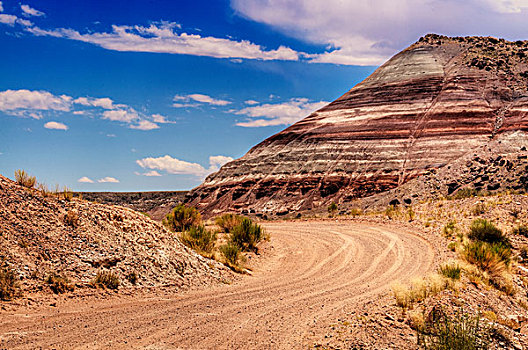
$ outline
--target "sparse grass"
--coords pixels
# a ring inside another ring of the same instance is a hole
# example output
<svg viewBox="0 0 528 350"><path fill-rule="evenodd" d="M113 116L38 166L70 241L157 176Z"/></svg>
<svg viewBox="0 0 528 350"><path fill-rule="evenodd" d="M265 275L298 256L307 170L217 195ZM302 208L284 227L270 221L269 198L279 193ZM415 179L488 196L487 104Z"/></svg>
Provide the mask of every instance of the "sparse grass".
<svg viewBox="0 0 528 350"><path fill-rule="evenodd" d="M230 243L223 245L219 249L222 255L226 260L227 264L232 267L238 267L241 253L240 249L237 245Z"/></svg>
<svg viewBox="0 0 528 350"><path fill-rule="evenodd" d="M451 263L444 264L439 267L439 273L445 277L454 280L459 280L461 275L461 267L456 263L453 262Z"/></svg>
<svg viewBox="0 0 528 350"><path fill-rule="evenodd" d="M71 211L67 212L63 219L64 223L74 228L76 228L79 224L79 219L78 215L76 211Z"/></svg>
<svg viewBox="0 0 528 350"><path fill-rule="evenodd" d="M475 197L479 195L479 193L476 189L472 188L462 188L457 191L454 196L453 196L450 198L457 199L461 199Z"/></svg>
<svg viewBox="0 0 528 350"><path fill-rule="evenodd" d="M227 213L215 219L215 224L219 226L222 230L223 232L228 233L236 226L239 225L243 218L242 216L231 213Z"/></svg>
<svg viewBox="0 0 528 350"><path fill-rule="evenodd" d="M65 200L69 202L70 201L73 199L73 191L69 188L68 187L64 186L62 191L60 193L60 197Z"/></svg>
<svg viewBox="0 0 528 350"><path fill-rule="evenodd" d="M181 233L180 238L183 243L192 249L202 254L211 254L214 248L215 243L217 238L216 232L207 229L202 225L198 226L193 226Z"/></svg>
<svg viewBox="0 0 528 350"><path fill-rule="evenodd" d="M471 210L472 215L475 216L481 215L485 213L487 210L487 206L483 203L477 203Z"/></svg>
<svg viewBox="0 0 528 350"><path fill-rule="evenodd" d="M443 234L447 237L454 237L457 231L456 222L455 220L451 220L444 226L443 230Z"/></svg>
<svg viewBox="0 0 528 350"><path fill-rule="evenodd" d="M192 207L187 207L182 204L180 204L174 208L171 213L169 213L163 221L164 225L170 229L177 232L181 232L186 230L193 226L197 226L201 224L201 215L196 208Z"/></svg>
<svg viewBox="0 0 528 350"><path fill-rule="evenodd" d="M414 221L415 217L416 217L416 215L415 211L414 211L412 206L409 206L407 210L407 212L406 214L409 221Z"/></svg>
<svg viewBox="0 0 528 350"><path fill-rule="evenodd" d="M431 312L427 315L423 328L417 328L418 343L423 349L440 350L481 350L488 349L491 339L491 329L481 322L480 315L471 315L462 311L451 316L439 308L433 308Z"/></svg>
<svg viewBox="0 0 528 350"><path fill-rule="evenodd" d="M232 230L230 234L230 242L235 245L236 245L243 251L257 251L257 245L261 240L265 239L265 234L264 230L261 226L257 224L252 222L249 218L243 218L241 222L236 226Z"/></svg>
<svg viewBox="0 0 528 350"><path fill-rule="evenodd" d="M392 219L400 215L400 210L398 206L393 205L389 205L386 209L385 211L385 215L390 219Z"/></svg>
<svg viewBox="0 0 528 350"><path fill-rule="evenodd" d="M110 271L99 271L94 279L92 283L97 287L103 288L116 289L120 286L120 281L118 276L112 272Z"/></svg>
<svg viewBox="0 0 528 350"><path fill-rule="evenodd" d="M362 215L363 213L362 209L354 207L350 211L350 215L354 217Z"/></svg>
<svg viewBox="0 0 528 350"><path fill-rule="evenodd" d="M51 197L55 195L55 193L51 190L49 188L46 184L42 183L38 183L37 186L37 188L41 193L44 197Z"/></svg>
<svg viewBox="0 0 528 350"><path fill-rule="evenodd" d="M472 222L468 236L469 239L476 241L481 241L491 243L501 243L506 246L510 247L510 242L505 234L491 222L485 219L476 219Z"/></svg>
<svg viewBox="0 0 528 350"><path fill-rule="evenodd" d="M450 282L445 278L437 274L432 274L425 278L416 278L412 280L410 286L408 286L397 283L392 286L392 291L396 300L396 304L403 309L410 309L415 303L423 301L428 297L433 296L450 287Z"/></svg>
<svg viewBox="0 0 528 350"><path fill-rule="evenodd" d="M1 266L4 264L0 264L0 300L11 300L20 294L20 289L18 281L16 276L14 272L10 268L6 266Z"/></svg>
<svg viewBox="0 0 528 350"><path fill-rule="evenodd" d="M51 273L46 280L46 282L49 286L52 291L56 294L61 294L69 291L73 292L75 288L73 284L71 284L69 280L66 276L62 276L55 274Z"/></svg>
<svg viewBox="0 0 528 350"><path fill-rule="evenodd" d="M24 170L19 169L15 171L15 180L18 184L28 188L32 188L36 185L36 180L35 176L31 176Z"/></svg>

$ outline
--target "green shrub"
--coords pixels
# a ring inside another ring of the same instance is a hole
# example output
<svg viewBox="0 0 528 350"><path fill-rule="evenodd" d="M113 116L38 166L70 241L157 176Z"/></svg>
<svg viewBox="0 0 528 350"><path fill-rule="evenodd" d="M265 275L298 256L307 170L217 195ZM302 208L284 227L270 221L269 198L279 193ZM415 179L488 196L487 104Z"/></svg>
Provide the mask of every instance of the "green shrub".
<svg viewBox="0 0 528 350"><path fill-rule="evenodd" d="M330 215L331 216L335 216L335 213L336 215L338 209L338 205L334 202L332 202L327 208L327 210Z"/></svg>
<svg viewBox="0 0 528 350"><path fill-rule="evenodd" d="M452 198L457 199L462 199L466 198L475 197L479 195L479 191L473 188L461 188L463 189L459 189Z"/></svg>
<svg viewBox="0 0 528 350"><path fill-rule="evenodd" d="M237 245L230 243L223 245L219 248L221 253L224 257L229 265L233 267L239 266L238 265L238 264L240 256L240 249Z"/></svg>
<svg viewBox="0 0 528 350"><path fill-rule="evenodd" d="M433 308L431 312L427 316L423 326L417 329L418 343L423 349L438 350L481 350L488 349L491 339L491 329L480 321L480 315L471 315L462 311L450 316L440 308Z"/></svg>
<svg viewBox="0 0 528 350"><path fill-rule="evenodd" d="M93 284L98 287L113 289L117 289L120 285L120 281L117 275L110 271L99 271L93 281Z"/></svg>
<svg viewBox="0 0 528 350"><path fill-rule="evenodd" d="M193 226L183 232L180 236L181 241L186 245L191 248L200 253L211 253L214 247L217 237L216 232L207 229L202 225L199 226Z"/></svg>
<svg viewBox="0 0 528 350"><path fill-rule="evenodd" d="M459 280L461 275L461 268L458 264L454 263L450 263L452 264L445 264L440 266L439 269L439 273L445 277L455 280Z"/></svg>
<svg viewBox="0 0 528 350"><path fill-rule="evenodd" d="M0 265L0 300L10 300L19 295L20 291L18 282L17 278L15 274L9 267Z"/></svg>
<svg viewBox="0 0 528 350"><path fill-rule="evenodd" d="M28 188L32 188L35 186L36 182L36 178L33 176L29 176L29 175L26 171L19 169L15 171L15 180L18 184Z"/></svg>
<svg viewBox="0 0 528 350"><path fill-rule="evenodd" d="M239 224L233 228L230 234L230 242L238 246L241 250L246 251L251 251L249 250L257 251L256 245L265 238L264 229L260 225L253 223L249 218L243 218Z"/></svg>
<svg viewBox="0 0 528 350"><path fill-rule="evenodd" d="M512 233L516 235L521 235L525 237L528 237L528 226L524 224L522 224L517 227L513 229Z"/></svg>
<svg viewBox="0 0 528 350"><path fill-rule="evenodd" d="M487 220L483 219L476 219L472 222L468 236L472 240L481 241L491 243L502 243L503 245L510 246L509 240L505 234L491 222Z"/></svg>
<svg viewBox="0 0 528 350"><path fill-rule="evenodd" d="M350 215L355 217L358 216L362 215L363 213L362 209L354 207L350 211Z"/></svg>
<svg viewBox="0 0 528 350"><path fill-rule="evenodd" d="M172 212L167 215L163 222L168 228L172 230L177 232L181 232L186 230L193 226L197 226L201 224L201 216L197 209L193 207L186 207L184 204L180 204L174 208Z"/></svg>
<svg viewBox="0 0 528 350"><path fill-rule="evenodd" d="M242 216L231 213L227 213L215 219L215 223L221 228L223 232L228 233L236 226L239 225L243 218Z"/></svg>
<svg viewBox="0 0 528 350"><path fill-rule="evenodd" d="M480 268L480 269L494 273L498 273L504 270L511 260L511 249L502 243L490 243L479 241L475 241L468 244L464 247L464 257L468 262L473 264Z"/></svg>
<svg viewBox="0 0 528 350"><path fill-rule="evenodd" d="M56 294L61 294L70 291L70 292L74 291L74 285L71 284L68 278L64 276L60 276L53 273L51 274L50 274L46 280L46 282L49 286L52 291Z"/></svg>
<svg viewBox="0 0 528 350"><path fill-rule="evenodd" d="M394 205L389 205L386 209L385 211L385 215L390 219L392 219L396 217L400 214L400 210L398 206Z"/></svg>

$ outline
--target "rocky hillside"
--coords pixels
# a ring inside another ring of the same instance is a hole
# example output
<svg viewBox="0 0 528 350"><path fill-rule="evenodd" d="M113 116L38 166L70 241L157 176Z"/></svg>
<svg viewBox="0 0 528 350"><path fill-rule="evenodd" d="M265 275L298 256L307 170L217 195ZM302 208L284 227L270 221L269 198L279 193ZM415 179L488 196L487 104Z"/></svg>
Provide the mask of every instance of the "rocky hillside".
<svg viewBox="0 0 528 350"><path fill-rule="evenodd" d="M187 191L156 191L154 192L85 192L79 193L84 199L105 204L116 205L123 206L146 214L156 221L161 221L174 207L183 202Z"/></svg>
<svg viewBox="0 0 528 350"><path fill-rule="evenodd" d="M64 276L79 287L89 285L99 271L111 271L119 277L122 285L127 286L133 285L127 278L131 273L136 273L138 286L152 286L169 285L180 288L211 283L219 280L228 273L221 265L195 254L177 240L175 236L160 225L144 215L123 207L104 205L74 198L70 201L53 197L44 197L41 192L23 187L0 175L0 262L5 263L20 277L23 291L49 290L44 280L52 274Z"/></svg>
<svg viewBox="0 0 528 350"><path fill-rule="evenodd" d="M452 38L435 35L428 35L395 56L375 71L372 75L330 104L256 146L241 158L225 165L187 196L187 202L198 207L208 216L223 211L247 209L251 212L282 213L321 207L332 201L342 203L395 188L434 169L441 168L503 136L512 137L518 142L528 142L528 41L513 42L487 37L462 37Z"/></svg>

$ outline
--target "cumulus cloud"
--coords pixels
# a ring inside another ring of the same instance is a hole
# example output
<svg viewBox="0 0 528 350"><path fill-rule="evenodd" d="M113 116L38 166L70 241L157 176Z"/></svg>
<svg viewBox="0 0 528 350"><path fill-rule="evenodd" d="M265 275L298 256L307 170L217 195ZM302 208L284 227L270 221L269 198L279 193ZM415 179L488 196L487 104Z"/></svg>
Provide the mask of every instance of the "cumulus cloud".
<svg viewBox="0 0 528 350"><path fill-rule="evenodd" d="M226 156L210 156L209 161L210 165L208 169L197 163L193 163L177 159L167 155L164 156L155 158L151 157L144 158L136 161L137 164L143 168L164 171L170 174L187 175L193 175L203 177L218 170L222 165L234 159Z"/></svg>
<svg viewBox="0 0 528 350"><path fill-rule="evenodd" d="M1 1L0 2L0 12L3 12L3 5Z"/></svg>
<svg viewBox="0 0 528 350"><path fill-rule="evenodd" d="M429 1L415 0L398 1L388 0L354 1L330 0L323 1L317 0L231 0L231 4L238 14L248 19L269 25L288 35L310 42L329 46L326 52L313 54L306 57L308 61L352 65L379 65L395 53L429 32L458 36L463 35L490 35L515 39L524 38L526 33L526 19L528 8L528 0L478 0L456 1L434 0Z"/></svg>
<svg viewBox="0 0 528 350"><path fill-rule="evenodd" d="M65 131L68 130L68 126L62 123L53 121L51 121L44 124L44 127L48 129L63 130Z"/></svg>
<svg viewBox="0 0 528 350"><path fill-rule="evenodd" d="M176 32L175 30L180 28L179 24L168 22L154 23L147 27L138 25L133 26L113 25L111 32L91 32L83 34L75 30L62 28L47 30L36 27L28 28L29 33L39 36L49 36L69 39L94 44L110 50L123 51L182 54L220 58L237 58L267 60L298 60L300 53L285 46L280 46L276 49L270 50L246 40L239 41L231 39Z"/></svg>
<svg viewBox="0 0 528 350"><path fill-rule="evenodd" d="M270 104L262 104L244 108L233 112L238 115L244 115L250 118L246 121L237 123L236 125L244 127L259 127L281 125L288 125L296 122L328 104L330 102L324 101L313 102L305 98L293 98L286 102Z"/></svg>
<svg viewBox="0 0 528 350"><path fill-rule="evenodd" d="M131 129L144 130L148 130L159 129L159 127L157 124L147 120L140 120L137 124L133 124L129 126Z"/></svg>
<svg viewBox="0 0 528 350"><path fill-rule="evenodd" d="M11 111L24 109L37 110L69 111L71 107L71 97L64 95L56 96L46 91L32 91L23 89L21 90L8 90L0 92L0 111Z"/></svg>
<svg viewBox="0 0 528 350"><path fill-rule="evenodd" d="M86 106L99 107L110 110L118 107L122 107L124 105L121 105L115 106L113 101L109 98L97 98L85 97L82 97L78 98L73 101L74 103Z"/></svg>
<svg viewBox="0 0 528 350"><path fill-rule="evenodd" d="M244 101L245 104L250 105L254 105L259 104L259 102L254 100L248 100Z"/></svg>
<svg viewBox="0 0 528 350"><path fill-rule="evenodd" d="M21 4L20 6L22 11L23 11L24 15L29 16L34 16L38 17L46 15L45 14L45 13L30 7L30 6L25 4Z"/></svg>
<svg viewBox="0 0 528 350"><path fill-rule="evenodd" d="M115 178L111 177L105 177L98 180L96 181L99 183L119 183L119 180Z"/></svg>
<svg viewBox="0 0 528 350"><path fill-rule="evenodd" d="M89 178L85 176L82 177L77 180L77 182L82 183L94 183L94 181Z"/></svg>
<svg viewBox="0 0 528 350"><path fill-rule="evenodd" d="M102 119L104 119L114 121L118 121L127 123L131 123L139 118L137 112L128 110L108 110L103 113L103 115Z"/></svg>
<svg viewBox="0 0 528 350"><path fill-rule="evenodd" d="M163 176L157 172L158 171L153 170L152 171L146 172L142 174L139 175L141 175L149 177L158 177Z"/></svg>
<svg viewBox="0 0 528 350"><path fill-rule="evenodd" d="M215 106L225 106L232 103L226 100L216 99L210 96L202 94L191 94L187 95L175 95L173 99L175 101L182 101L186 103L181 103L177 102L173 104L173 107L195 107L201 104L207 104Z"/></svg>

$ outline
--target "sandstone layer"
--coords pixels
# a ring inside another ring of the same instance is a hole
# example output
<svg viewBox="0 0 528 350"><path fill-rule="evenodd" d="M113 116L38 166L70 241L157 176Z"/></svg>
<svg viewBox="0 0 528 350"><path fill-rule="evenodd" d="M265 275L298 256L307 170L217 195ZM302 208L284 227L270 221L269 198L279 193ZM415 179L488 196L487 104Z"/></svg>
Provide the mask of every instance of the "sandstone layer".
<svg viewBox="0 0 528 350"><path fill-rule="evenodd" d="M332 201L343 203L392 189L428 172L446 165L502 135L522 131L516 136L528 141L524 131L528 131L528 41L509 42L504 40L486 37L464 37L450 38L433 34L428 35L395 56L379 68L369 77L333 102L254 147L246 155L225 165L187 196L187 203L196 206L208 216L225 211L243 211L278 214L321 207Z"/></svg>

